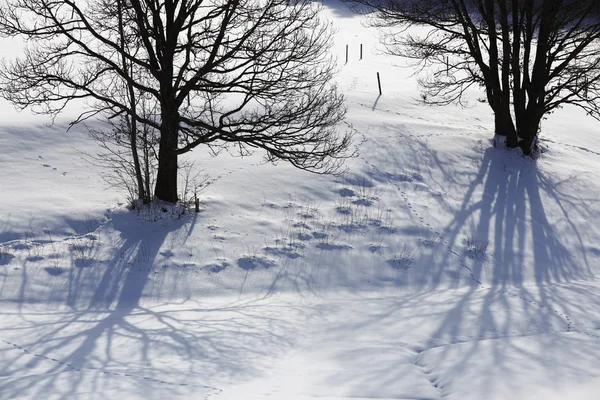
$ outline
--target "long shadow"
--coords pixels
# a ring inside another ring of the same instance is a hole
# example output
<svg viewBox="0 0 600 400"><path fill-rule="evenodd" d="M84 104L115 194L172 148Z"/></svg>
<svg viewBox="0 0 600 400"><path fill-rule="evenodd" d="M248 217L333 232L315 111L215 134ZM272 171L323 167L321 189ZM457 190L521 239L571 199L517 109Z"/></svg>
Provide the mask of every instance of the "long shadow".
<svg viewBox="0 0 600 400"><path fill-rule="evenodd" d="M95 386L98 398L111 398L111 389L125 398L202 398L218 389L213 382L234 377L241 380L254 378L270 367L270 359L293 344L295 328L281 316L281 311L291 316L300 311L290 304L277 307L254 300L206 306L197 303L173 304L151 307L119 308L111 310L85 310L67 313L58 312L50 318L28 313L22 315L37 332L44 332L32 341L24 339L18 344L29 351L12 357L12 365L3 365L0 372L9 376L0 392L3 398L21 397L42 398L48 393L61 393L74 398L87 398L84 391ZM26 373L39 365L47 368L37 377ZM0 358L13 349L0 351ZM22 370L15 370L14 365L23 365ZM65 380L59 379L66 374L70 377Z"/></svg>
<svg viewBox="0 0 600 400"><path fill-rule="evenodd" d="M431 336L451 344L465 332L465 316L476 314L468 323L478 323L479 331L456 367L460 369L475 357L479 338L507 338L493 347L496 364L509 369L511 363L502 356L502 347L511 341L511 334L541 334L564 329L564 321L552 309L568 310L576 306L576 301L551 290L551 283L572 281L593 276L589 265L575 265L571 252L586 250L577 225L568 212L582 200L562 193L554 178L539 170L535 163L517 162L519 169L506 166L506 153L493 148L486 149L474 170L457 177L448 162L424 143L411 139L411 165L421 165L420 174L427 175L427 168L441 172L444 184L459 187L463 196L458 207L439 198L440 206L456 215L444 230L449 242L470 265L476 278L482 280L487 288L484 292L473 282L451 308L437 320L439 324ZM188 234L195 221L174 222L149 233L156 225L133 229L128 218L115 218L110 227L120 233L118 242L106 244L116 250L107 268L71 268L67 276L57 276L66 280L66 303L70 312L58 312L54 320L37 323L42 335L21 344L44 355L66 354L62 361L79 368L91 367L98 371L130 371L137 368L137 377L145 375L143 365L148 365L157 379L173 382L180 382L194 376L209 379L223 373L234 375L252 373L246 366L260 357L269 357L288 345L292 329L280 316L281 311L294 311L292 307L268 311L255 301L216 307L170 304L166 309L147 307L143 302L160 250L169 235L189 223ZM321 289L319 271L311 268L306 276L291 268L281 268L272 280L272 293L280 282L297 286L299 293L311 288ZM41 377L42 383L32 389L25 378L8 393L8 398L34 393L41 397L59 386L58 372L64 371L65 365L56 363L50 372ZM547 216L548 199L558 204L579 247L573 248L566 244ZM483 242L490 240L493 244L488 257L470 257L463 250L462 240L466 235ZM419 177L402 174L402 165L392 165L396 160L383 154L392 172L372 177L374 181L403 183ZM457 259L442 248L442 259L432 259L433 285L440 283L442 272ZM158 365L152 357L160 352L179 355L186 363L185 369ZM400 299L387 309L387 316L402 319ZM381 382L383 378L400 379L391 367L379 377L370 375L374 382ZM575 287L579 294L590 298L600 306L600 296L594 296L584 287ZM82 387L83 375L63 391L74 394ZM238 260L238 267L247 273L256 266L245 258ZM521 303L523 298L544 302L545 308ZM24 322L36 325L36 317L22 310ZM127 357L114 357L117 351L125 352L135 363L126 362ZM168 396L169 386L164 386L156 396ZM28 366L47 360L35 358ZM15 373L6 366L0 373ZM511 295L507 290L518 292L521 298ZM522 330L524 324L532 324L532 329ZM27 272L23 268L23 282L27 281ZM366 188L365 181L356 184ZM395 152L390 145L385 151ZM32 357L25 353L18 358ZM21 300L28 295L23 290Z"/></svg>
<svg viewBox="0 0 600 400"><path fill-rule="evenodd" d="M580 334L572 334L569 321L562 315L584 314L583 303L596 310L600 307L600 295L594 285L579 281L595 279L594 271L585 257L582 265L578 254L587 252L590 238L583 235L586 227L582 214L592 218L599 201L583 192L562 189L562 181L543 168L545 160L531 161L492 147L484 149L473 171L461 171L454 175L451 163L427 144L412 137L403 153L415 158L399 160L393 153L381 155L387 169L373 178L381 182L394 181L404 184L408 175L398 174L404 164L422 166L421 172L431 182L434 173L441 173L440 185L452 188L448 193L462 193L457 205L446 197L440 197L438 206L454 216L442 231L452 247L472 270L475 279L482 281L483 287L473 281L453 293L458 297L432 319L433 329L426 333L426 344L408 343L405 351L398 351L398 362L363 370L356 376L341 372L334 378L361 389L373 387L374 391L407 378L407 361L412 353L416 370L426 370L433 386L448 395L465 372L471 377L477 367L477 379L468 383L475 393L510 393L511 383L498 377L510 377L519 389L533 387L527 380L534 376L564 385L571 384L574 376L592 378L596 372L600 346L590 346L590 338ZM341 338L351 332L359 338L361 326L391 325L393 320L419 326L406 317L407 296L399 296L398 301L380 302L370 318L365 318L359 327L353 320L339 326L336 332ZM433 284L439 283L442 272L458 258L442 248L446 255L440 259L432 259L428 273L434 273ZM351 361L368 365L377 349L378 340L370 335L368 345L375 347L357 351ZM490 241L490 247L480 256L470 253L465 238L483 243ZM391 337L382 335L382 351L397 351L397 344L386 346ZM422 303L434 302L436 297L429 292L421 292ZM589 370L580 360L591 362L596 370ZM450 376L439 376L440 367L451 372ZM422 314L439 311L432 307L424 307ZM404 340L400 335L392 340ZM382 166L381 160L372 160Z"/></svg>
<svg viewBox="0 0 600 400"><path fill-rule="evenodd" d="M587 201L581 196L559 192L556 178L541 170L536 162L508 156L506 151L491 147L485 149L479 169L465 190L460 207L454 210L454 219L444 228L450 245L456 248L465 247L464 239L471 243L492 243L485 254L477 256L465 249L460 255L472 269L475 278L483 283L483 293L478 285L472 286L443 318L433 336L449 338L446 345L467 342L467 349L458 360L452 360L452 346L441 347L441 360L449 359L459 371L482 354L478 351L481 339L500 339L486 344L488 350L492 353L490 369L496 368L514 372L527 365L513 366L505 355L510 351L517 353L525 351L514 339L531 335L541 335L535 340L547 346L555 346L563 339L543 334L569 331L570 321L558 315L579 311L579 300L586 289L576 286L579 280L594 279L594 273L587 261L581 266L573 253L585 254L586 247L577 221L572 219L568 210L587 208ZM475 326L479 326L479 333L471 338L461 338L465 331L464 315L476 315ZM528 357L531 364L543 365L544 357L532 351ZM554 210L553 221L549 220L546 207L558 205L562 215ZM571 287L558 292L553 285L569 282ZM598 296L589 296L588 304L600 305ZM557 217L569 229L560 230L555 226ZM421 148L421 156L429 150ZM574 351L580 357L577 347Z"/></svg>
<svg viewBox="0 0 600 400"><path fill-rule="evenodd" d="M461 237L467 237L467 241L475 244L491 242L493 246L490 252L479 257L469 254L475 277L484 280L494 286L512 286L521 287L526 281L541 284L572 281L592 277L592 272L588 265L578 265L572 255L573 251L586 253L584 242L579 242L579 248L567 248L563 241L567 239L562 232L558 232L552 222L548 220L544 204L560 197L549 183L539 184L549 179L539 169L536 162L519 159L509 160L504 151L494 148L490 148L485 151L479 171L467 190L460 207L451 223L446 228L452 245L459 245ZM576 237L580 237L578 226L570 220L568 213L564 212L562 218L569 222L571 234ZM480 199L475 199L476 187L483 185ZM531 252L531 257L527 257L527 252ZM516 165L509 165L512 160Z"/></svg>
<svg viewBox="0 0 600 400"><path fill-rule="evenodd" d="M93 367L97 370L109 365L113 365L111 341L123 335L136 337L144 350L142 354L143 362L152 363L145 355L152 341L150 333L127 320L133 316L152 312L142 307L141 302L147 291L146 285L151 280L158 254L169 234L178 230L185 224L193 225L194 215L187 216L180 220L163 223L147 223L143 227L130 212L115 214L108 224L118 235L117 243L112 243L113 256L104 266L95 264L94 260L76 259L73 268L69 268L67 276L63 276L64 271L60 266L45 268L48 273L64 280L64 292L48 293L50 304L63 299L68 311L58 313L57 320L41 324L50 327L41 327L42 335L29 345L39 353L39 357L33 358L27 363L28 368L34 368L40 362L44 361L43 355L69 354L59 363L55 363L47 374L44 383L36 386L41 395L57 383L55 372L64 371L67 364L79 369L93 362L100 346L105 345L105 357L101 365ZM19 313L29 313L24 306L36 298L28 288L29 280L27 264L21 268L22 273L20 299L12 299L18 303ZM70 381L72 392L76 394L83 375ZM83 327L72 334L64 334L76 326ZM18 393L12 393L8 398L18 397ZM22 390L35 390L24 385ZM96 235L85 235L93 238L97 241ZM75 248L82 254L86 250Z"/></svg>
<svg viewBox="0 0 600 400"><path fill-rule="evenodd" d="M30 397L41 398L48 393L59 393L76 398L90 388L97 388L97 396L109 398L116 391L126 398L204 398L206 394L214 394L213 382L222 379L252 379L269 368L273 357L292 345L295 329L282 314L292 316L306 311L291 305L273 306L271 301L251 300L212 300L214 305L201 304L181 296L168 297L171 291L178 291L177 282L160 280L160 274L155 274L158 260L170 252L163 245L174 232L182 232L185 240L195 225L196 215L189 215L180 220L154 223L136 223L132 213L119 213L106 224L107 231L119 233L115 243L102 243L115 251L105 267L85 262L53 277L64 280L64 293L47 295L54 305L62 299L64 306L38 313L30 306L16 306L3 314L18 321L18 325L8 324L0 330L0 337L6 337L4 332L22 332L21 340L14 339L25 351L17 350L11 347L0 349L0 361L5 357L11 362L0 362L0 376L7 376L0 388L0 398ZM23 267L21 303L27 303L32 296L28 288L29 270ZM98 237L105 241L101 231L84 237Z"/></svg>
<svg viewBox="0 0 600 400"><path fill-rule="evenodd" d="M372 111L375 111L378 103L381 97L381 95L378 95L378 96L375 101L372 108Z"/></svg>
<svg viewBox="0 0 600 400"><path fill-rule="evenodd" d="M576 173L567 178L561 177L545 165L553 160L531 161L480 141L481 154L458 155L448 154L429 145L428 135L405 137L411 130L403 126L389 125L390 132L400 131L399 139L388 146L376 149L372 163L386 169L364 172L377 182L390 182L411 191L409 183L416 180L406 173L408 167L423 177L428 190L419 195L419 200L431 209L433 205L452 218L435 224L450 246L472 270L475 278L495 287L511 286L518 287L533 283L539 286L547 283L568 282L593 278L594 274L588 256L598 253L585 221L595 218L600 202L586 186L586 181ZM447 251L427 272L440 275L449 263L455 263L456 257ZM468 251L470 247L483 247L489 242L486 252L480 257ZM465 144L477 147L477 142L468 139ZM456 168L457 163L469 163L469 167ZM403 146L404 152L394 151L395 146Z"/></svg>
<svg viewBox="0 0 600 400"><path fill-rule="evenodd" d="M456 254L450 253L442 245L438 252L443 256L417 259L416 264L426 263L432 289L442 282L445 272L460 259L473 271L474 278L482 282L485 290L469 278L467 269L459 269L458 274L468 279L455 279L461 286L467 283L469 288L455 305L441 320L434 337L460 337L464 332L464 315L473 314L473 302L479 307L476 312L481 337L508 337L512 334L534 334L568 330L569 321L557 314L578 315L586 322L584 304L593 307L600 306L600 296L580 281L596 279L590 255L598 254L588 222L596 219L599 201L589 186L590 179L582 179L579 172L570 173L551 168L552 156L533 161L491 146L487 141L464 139L465 145L474 147L474 151L467 149L458 155L430 145L427 138L444 134L424 132L421 136L412 135L410 127L399 125L382 126L391 134L389 146L382 146L369 153L376 157L371 160L382 171L366 171L375 181L383 183L389 181L408 191L409 173L397 174L408 166L424 177L430 191L444 194L418 200L431 209L437 207L452 218L438 229ZM475 246L490 245L482 255L471 253L467 242L474 242ZM477 339L471 339L473 350L477 345ZM498 355L497 363L502 364L504 360ZM402 147L402 152L395 151L395 146ZM471 166L456 168L459 164ZM424 191L420 197L430 194ZM474 355L474 351L462 361Z"/></svg>

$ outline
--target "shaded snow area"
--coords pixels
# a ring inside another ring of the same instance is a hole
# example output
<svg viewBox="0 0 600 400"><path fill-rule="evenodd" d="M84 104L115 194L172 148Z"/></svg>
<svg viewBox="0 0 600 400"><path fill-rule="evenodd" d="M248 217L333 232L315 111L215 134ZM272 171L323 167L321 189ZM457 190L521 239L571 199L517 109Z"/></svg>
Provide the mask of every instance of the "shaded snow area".
<svg viewBox="0 0 600 400"><path fill-rule="evenodd" d="M104 185L98 169L83 161L81 153L98 151L82 126L66 131L62 121L49 128L47 119L14 112L4 103L0 134L0 399L283 399L287 400L412 399L492 400L513 399L598 399L600 388L600 147L597 135L600 124L568 106L549 117L542 129L543 154L535 162L491 145L493 121L489 108L473 92L469 107L431 107L420 104L415 78L401 59L384 57L376 48L376 33L338 3L326 1L324 15L337 26L335 53L341 60L338 82L347 97L347 123L339 128L352 130L357 153L341 176L312 175L285 164L265 164L260 154L240 159L199 149L190 156L211 182L201 194L201 211L175 219L156 209L154 214L126 210L124 193ZM378 95L376 72L381 74L383 95ZM358 61L359 44L364 44L364 60ZM346 43L350 50L350 61L344 65Z"/></svg>

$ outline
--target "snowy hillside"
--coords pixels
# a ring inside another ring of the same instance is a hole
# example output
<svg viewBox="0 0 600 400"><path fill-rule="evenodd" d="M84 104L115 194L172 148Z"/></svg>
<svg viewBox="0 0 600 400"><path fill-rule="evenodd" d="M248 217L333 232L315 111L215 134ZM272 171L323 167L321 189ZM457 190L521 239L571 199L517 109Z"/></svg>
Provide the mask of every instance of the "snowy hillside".
<svg viewBox="0 0 600 400"><path fill-rule="evenodd" d="M377 49L377 34L336 0L325 0L323 13L337 28L335 52L341 62L338 80L347 100L347 120L339 129L352 129L357 153L341 176L314 175L282 164L265 164L260 153L250 157L212 156L202 147L189 155L201 176L207 175L210 183L201 193L201 211L175 219L159 210L140 214L125 209L125 194L103 184L100 170L86 162L81 154L98 151L82 125L65 132L69 114L50 128L48 118L17 112L3 102L0 138L0 399L283 399L287 400L412 399L492 400L513 399L597 399L600 388L600 146L597 136L600 124L576 109L564 108L543 122L541 158L534 161L492 146L493 122L491 111L473 92L470 107L432 107L421 104L415 78L402 59L383 56ZM376 73L381 75L383 95L379 96ZM349 48L349 62L344 64L346 44Z"/></svg>

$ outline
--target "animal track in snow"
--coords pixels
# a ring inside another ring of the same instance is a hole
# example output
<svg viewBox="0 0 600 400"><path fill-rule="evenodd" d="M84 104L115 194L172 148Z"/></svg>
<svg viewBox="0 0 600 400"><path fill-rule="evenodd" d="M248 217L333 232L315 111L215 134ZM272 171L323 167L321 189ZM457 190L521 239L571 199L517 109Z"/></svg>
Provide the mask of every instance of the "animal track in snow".
<svg viewBox="0 0 600 400"><path fill-rule="evenodd" d="M17 349L35 358L40 358L65 367L68 370L79 372L91 372L123 377L131 379L136 379L148 381L171 386L187 386L211 390L212 392L204 396L204 399L206 400L221 393L222 390L211 386L182 382L170 382L145 376L127 373L115 372L99 368L83 367L78 367L64 361L41 354L35 353L15 343L2 339L1 342L15 349Z"/></svg>
<svg viewBox="0 0 600 400"><path fill-rule="evenodd" d="M545 142L555 144L566 147L571 148L582 151L592 154L600 156L600 152L597 152L584 147L575 145L567 144L549 139L543 138L538 139L542 142Z"/></svg>

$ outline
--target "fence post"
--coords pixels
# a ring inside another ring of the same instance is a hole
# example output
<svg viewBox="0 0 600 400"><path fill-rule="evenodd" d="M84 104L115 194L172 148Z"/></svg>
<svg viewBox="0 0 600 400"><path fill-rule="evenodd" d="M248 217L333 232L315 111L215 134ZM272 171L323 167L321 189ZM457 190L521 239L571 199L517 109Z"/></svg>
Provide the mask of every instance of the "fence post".
<svg viewBox="0 0 600 400"><path fill-rule="evenodd" d="M349 51L348 47L349 49L348 43L346 46L346 65L348 62L348 57Z"/></svg>
<svg viewBox="0 0 600 400"><path fill-rule="evenodd" d="M363 45L361 42L360 47L360 60L362 60L363 56Z"/></svg>
<svg viewBox="0 0 600 400"><path fill-rule="evenodd" d="M381 87L380 76L379 72L377 72L377 78L379 91L379 95L382 95L382 91Z"/></svg>

